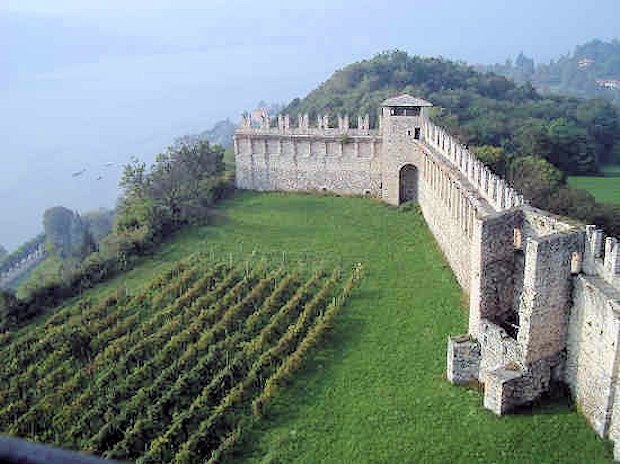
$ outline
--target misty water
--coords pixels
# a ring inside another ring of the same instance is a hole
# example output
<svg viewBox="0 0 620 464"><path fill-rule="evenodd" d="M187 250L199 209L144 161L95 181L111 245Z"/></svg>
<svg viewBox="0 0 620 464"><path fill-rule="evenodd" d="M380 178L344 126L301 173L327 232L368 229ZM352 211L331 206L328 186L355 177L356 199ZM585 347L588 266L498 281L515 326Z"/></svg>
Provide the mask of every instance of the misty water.
<svg viewBox="0 0 620 464"><path fill-rule="evenodd" d="M325 76L307 74L302 78L282 79L276 86L270 83L273 66L266 67L266 63L252 63L255 55L251 49L237 49L234 56L248 65L220 67L232 50L199 51L138 57L112 58L96 63L85 64L39 75L10 86L0 94L4 123L0 127L0 136L4 142L0 175L0 243L11 249L41 230L41 216L45 209L59 204L81 212L100 207L113 207L119 192L117 185L124 165L133 155L148 162L178 136L208 129L217 121L229 117L236 122L242 111L249 109L261 99L279 101L299 95Z"/></svg>

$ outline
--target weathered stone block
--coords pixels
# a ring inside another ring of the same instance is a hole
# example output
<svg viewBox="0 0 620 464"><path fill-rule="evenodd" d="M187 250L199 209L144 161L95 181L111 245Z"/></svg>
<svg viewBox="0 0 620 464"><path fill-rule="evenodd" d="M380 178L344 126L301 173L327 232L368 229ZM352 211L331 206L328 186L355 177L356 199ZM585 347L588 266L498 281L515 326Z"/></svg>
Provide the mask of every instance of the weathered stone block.
<svg viewBox="0 0 620 464"><path fill-rule="evenodd" d="M523 395L524 380L523 373L519 370L514 370L503 367L486 373L484 377L485 392L484 397L484 407L492 411L497 415L500 416L508 412L518 405L522 403L521 399Z"/></svg>
<svg viewBox="0 0 620 464"><path fill-rule="evenodd" d="M469 336L465 335L466 336L448 337L447 362L447 376L449 381L454 384L465 384L477 380L478 376L480 361L480 344Z"/></svg>

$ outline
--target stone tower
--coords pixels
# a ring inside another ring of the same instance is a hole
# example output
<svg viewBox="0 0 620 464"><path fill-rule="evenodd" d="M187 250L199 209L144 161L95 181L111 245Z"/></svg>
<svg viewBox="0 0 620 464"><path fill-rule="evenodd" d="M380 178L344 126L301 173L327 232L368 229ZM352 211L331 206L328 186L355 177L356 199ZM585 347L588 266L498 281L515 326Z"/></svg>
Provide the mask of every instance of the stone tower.
<svg viewBox="0 0 620 464"><path fill-rule="evenodd" d="M382 197L389 203L397 205L405 201L417 201L419 196L418 187L418 176L422 169L422 153L420 149L424 131L424 120L428 118L428 109L432 104L420 98L405 94L384 101L381 106L380 127L383 138L383 172L393 175L384 175L382 189Z"/></svg>

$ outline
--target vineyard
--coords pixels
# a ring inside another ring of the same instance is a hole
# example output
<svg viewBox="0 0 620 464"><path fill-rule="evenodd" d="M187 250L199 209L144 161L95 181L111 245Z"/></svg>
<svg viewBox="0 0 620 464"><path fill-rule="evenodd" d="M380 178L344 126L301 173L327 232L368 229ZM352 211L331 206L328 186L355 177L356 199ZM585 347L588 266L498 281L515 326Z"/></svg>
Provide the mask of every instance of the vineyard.
<svg viewBox="0 0 620 464"><path fill-rule="evenodd" d="M329 326L361 275L358 266L349 273L272 265L260 261L235 265L231 261L221 262L194 254L153 278L137 291L115 290L100 298L85 298L52 314L38 329L5 336L0 354L0 428L4 433L117 459L144 463L165 462L218 462L263 413L270 400L284 386Z"/></svg>

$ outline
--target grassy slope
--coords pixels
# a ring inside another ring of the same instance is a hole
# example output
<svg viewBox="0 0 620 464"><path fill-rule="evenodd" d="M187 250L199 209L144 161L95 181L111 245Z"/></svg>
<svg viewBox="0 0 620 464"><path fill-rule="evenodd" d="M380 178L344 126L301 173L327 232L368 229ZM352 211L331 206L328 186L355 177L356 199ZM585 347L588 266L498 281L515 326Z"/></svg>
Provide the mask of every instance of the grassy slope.
<svg viewBox="0 0 620 464"><path fill-rule="evenodd" d="M597 201L609 203L620 204L620 166L612 166L602 169L606 177L589 177L585 176L573 177L569 177L569 184L576 187L584 189L593 194Z"/></svg>
<svg viewBox="0 0 620 464"><path fill-rule="evenodd" d="M474 391L450 386L444 379L446 337L466 332L466 315L462 308L461 293L448 267L443 263L420 216L395 212L388 207L357 199L290 197L267 195L242 197L234 202L230 211L232 222L217 235L235 230L233 237L274 249L302 250L312 247L332 260L342 253L347 261L357 259L366 262L366 278L346 309L327 349L318 355L273 409L272 418L264 424L264 431L246 440L246 462L391 462L610 462L611 454L576 412L561 404L544 407L533 415L521 415L498 419L481 407L481 395Z"/></svg>
<svg viewBox="0 0 620 464"><path fill-rule="evenodd" d="M243 193L221 206L215 226L188 229L137 268L87 293L95 295L120 284L133 288L172 262L198 249L243 256L251 252L272 256L274 260L321 260L324 264L365 262L365 278L343 312L327 346L310 361L291 387L270 410L270 418L249 438L242 449L246 462L390 462L610 462L612 453L577 413L563 405L547 406L535 414L498 418L481 408L481 395L474 391L450 386L444 379L446 336L466 332L466 314L462 308L462 295L447 265L443 262L421 217L415 213L397 213L393 208L364 199Z"/></svg>

